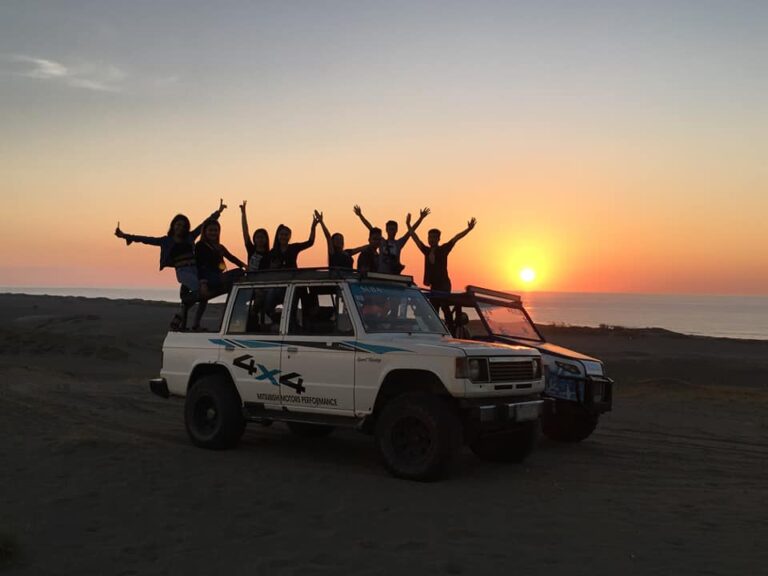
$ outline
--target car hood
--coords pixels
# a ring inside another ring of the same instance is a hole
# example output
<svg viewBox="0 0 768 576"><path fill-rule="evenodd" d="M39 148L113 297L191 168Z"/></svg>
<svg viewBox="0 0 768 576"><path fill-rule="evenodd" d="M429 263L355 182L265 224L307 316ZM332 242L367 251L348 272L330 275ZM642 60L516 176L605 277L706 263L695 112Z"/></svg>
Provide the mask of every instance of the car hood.
<svg viewBox="0 0 768 576"><path fill-rule="evenodd" d="M393 339L387 342L401 350L427 355L447 355L456 356L463 351L466 355L491 356L538 356L539 354L534 347L520 344L511 344L495 342L484 342L473 340L465 340L446 337L423 337L414 335L409 337Z"/></svg>
<svg viewBox="0 0 768 576"><path fill-rule="evenodd" d="M537 349L543 354L545 354L578 360L601 362L597 359L589 356L561 346L546 342L524 341L503 337L495 337L498 342L502 342L511 345L522 345Z"/></svg>

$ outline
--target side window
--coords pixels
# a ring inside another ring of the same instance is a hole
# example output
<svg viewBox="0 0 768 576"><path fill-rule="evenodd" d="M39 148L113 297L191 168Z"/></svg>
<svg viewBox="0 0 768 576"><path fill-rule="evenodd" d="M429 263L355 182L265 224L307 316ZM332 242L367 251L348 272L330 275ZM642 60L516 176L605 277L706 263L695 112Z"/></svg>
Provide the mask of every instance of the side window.
<svg viewBox="0 0 768 576"><path fill-rule="evenodd" d="M239 289L231 313L227 332L231 334L278 334L283 310L286 287L258 287L246 288Z"/></svg>
<svg viewBox="0 0 768 576"><path fill-rule="evenodd" d="M457 326L461 327L463 326L465 330L462 337L467 338L487 337L488 333L477 311L474 307L460 308L460 311L467 317L461 317L454 312Z"/></svg>
<svg viewBox="0 0 768 576"><path fill-rule="evenodd" d="M298 286L294 289L291 310L291 316L288 329L288 334L295 335L323 335L346 336L353 335L353 330L349 312L343 298L340 287L336 286Z"/></svg>

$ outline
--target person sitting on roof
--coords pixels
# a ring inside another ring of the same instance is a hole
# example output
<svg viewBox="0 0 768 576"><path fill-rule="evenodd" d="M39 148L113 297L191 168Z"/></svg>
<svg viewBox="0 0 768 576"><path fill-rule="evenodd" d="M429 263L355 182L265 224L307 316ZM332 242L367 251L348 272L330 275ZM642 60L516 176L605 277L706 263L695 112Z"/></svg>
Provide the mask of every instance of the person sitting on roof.
<svg viewBox="0 0 768 576"><path fill-rule="evenodd" d="M194 250L195 246L195 241L202 231L203 223L191 230L189 219L183 214L177 214L171 221L166 236L155 237L127 234L121 230L119 221L114 233L117 237L125 240L126 244L139 243L160 247L160 271L167 267L174 268L177 280L180 285L181 311L175 315L171 323L171 329L185 329L188 312L192 305L199 300L199 282ZM219 208L203 222L216 221L226 206L221 198Z"/></svg>
<svg viewBox="0 0 768 576"><path fill-rule="evenodd" d="M215 220L210 220L203 224L202 238L195 246L195 256L200 284L200 293L201 299L194 320L193 330L199 329L202 316L206 308L207 301L220 295L229 292L234 281L243 275L243 270L247 265L239 259L230 253L226 247L220 243L220 234L221 228L219 222ZM226 271L225 258L239 268Z"/></svg>

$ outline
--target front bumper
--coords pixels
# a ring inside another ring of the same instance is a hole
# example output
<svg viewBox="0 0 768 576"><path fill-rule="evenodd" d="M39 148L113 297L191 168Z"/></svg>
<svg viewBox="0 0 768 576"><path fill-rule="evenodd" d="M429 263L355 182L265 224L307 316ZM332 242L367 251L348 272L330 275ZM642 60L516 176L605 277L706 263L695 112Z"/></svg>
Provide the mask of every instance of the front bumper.
<svg viewBox="0 0 768 576"><path fill-rule="evenodd" d="M149 380L149 385L151 392L158 396L166 399L170 397L170 392L169 392L166 380L163 378L157 378Z"/></svg>
<svg viewBox="0 0 768 576"><path fill-rule="evenodd" d="M614 381L608 377L592 375L586 377L580 376L569 376L557 375L555 380L549 380L543 394L544 398L562 402L566 402L578 404L593 414L599 414L611 411Z"/></svg>
<svg viewBox="0 0 768 576"><path fill-rule="evenodd" d="M465 400L461 405L471 423L482 428L495 428L524 423L537 420L544 410L545 400L538 398L528 398L517 400L506 399L499 401L485 399L475 400Z"/></svg>

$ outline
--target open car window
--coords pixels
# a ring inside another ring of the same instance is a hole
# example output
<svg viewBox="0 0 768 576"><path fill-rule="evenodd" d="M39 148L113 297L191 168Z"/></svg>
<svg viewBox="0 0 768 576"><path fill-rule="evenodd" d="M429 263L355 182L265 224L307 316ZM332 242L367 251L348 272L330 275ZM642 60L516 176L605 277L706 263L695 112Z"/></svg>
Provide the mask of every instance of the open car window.
<svg viewBox="0 0 768 576"><path fill-rule="evenodd" d="M232 309L227 332L231 334L278 334L283 310L286 290L286 286L275 286L271 287L243 287L238 290Z"/></svg>
<svg viewBox="0 0 768 576"><path fill-rule="evenodd" d="M298 286L294 289L291 307L288 335L353 336L354 332L347 307L340 287L333 285L322 286Z"/></svg>

